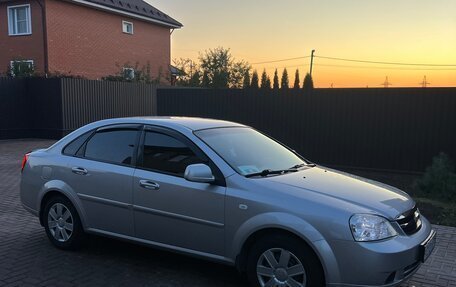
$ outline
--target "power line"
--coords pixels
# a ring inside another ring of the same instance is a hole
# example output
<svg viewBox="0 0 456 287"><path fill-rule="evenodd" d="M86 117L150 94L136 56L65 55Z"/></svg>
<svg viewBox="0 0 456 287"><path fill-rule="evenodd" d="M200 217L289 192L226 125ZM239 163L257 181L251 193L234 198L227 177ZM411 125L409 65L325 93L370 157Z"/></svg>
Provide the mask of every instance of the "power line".
<svg viewBox="0 0 456 287"><path fill-rule="evenodd" d="M376 61L364 60L350 59L333 57L321 56L319 56L315 55L314 57L325 59L341 61L355 62L366 63L377 64L394 65L398 65L419 66L433 66L452 67L456 67L456 64L431 64L415 63L411 63L391 62Z"/></svg>
<svg viewBox="0 0 456 287"><path fill-rule="evenodd" d="M252 65L256 65L263 64L272 63L288 61L302 59L310 58L310 56L302 56L304 57L299 57L283 59L275 60L271 61L267 61L261 62L251 63Z"/></svg>
<svg viewBox="0 0 456 287"><path fill-rule="evenodd" d="M305 67L309 65L309 63L305 63L303 64L294 65L282 66L278 66L280 67L274 66L269 66L263 67L261 68L268 69L275 69L294 68Z"/></svg>
<svg viewBox="0 0 456 287"><path fill-rule="evenodd" d="M456 68L452 69L446 68L416 68L396 67L388 67L368 66L356 66L342 65L322 64L314 64L314 66L332 67L341 68L352 68L371 69L377 69L396 70L409 70L413 71L414 70L422 70L427 71L431 70L440 71L456 71Z"/></svg>

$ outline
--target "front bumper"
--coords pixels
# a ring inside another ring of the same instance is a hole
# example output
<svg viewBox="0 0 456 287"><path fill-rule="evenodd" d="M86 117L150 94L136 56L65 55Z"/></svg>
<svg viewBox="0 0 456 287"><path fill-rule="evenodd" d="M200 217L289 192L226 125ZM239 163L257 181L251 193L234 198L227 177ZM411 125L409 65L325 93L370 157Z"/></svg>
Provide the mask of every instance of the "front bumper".
<svg viewBox="0 0 456 287"><path fill-rule="evenodd" d="M422 226L420 230L412 235L399 235L393 238L375 242L334 241L330 243L338 264L340 277L340 281L336 283L329 283L328 286L383 286L387 287L400 285L404 281L411 277L421 266L422 249L421 244L427 240L432 230L430 223L422 216Z"/></svg>

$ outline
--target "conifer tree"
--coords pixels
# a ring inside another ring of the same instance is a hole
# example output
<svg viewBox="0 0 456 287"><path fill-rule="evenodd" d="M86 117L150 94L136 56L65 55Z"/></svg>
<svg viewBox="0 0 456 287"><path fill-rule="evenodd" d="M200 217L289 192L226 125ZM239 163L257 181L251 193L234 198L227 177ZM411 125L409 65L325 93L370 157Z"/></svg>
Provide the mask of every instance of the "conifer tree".
<svg viewBox="0 0 456 287"><path fill-rule="evenodd" d="M287 89L289 88L289 84L288 73L286 68L285 67L282 74L281 83L281 89Z"/></svg>
<svg viewBox="0 0 456 287"><path fill-rule="evenodd" d="M258 89L259 87L259 78L258 74L256 70L254 70L254 73L253 71L250 87L253 89Z"/></svg>
<svg viewBox="0 0 456 287"><path fill-rule="evenodd" d="M271 80L269 76L267 76L266 83L266 87L268 90L271 89Z"/></svg>
<svg viewBox="0 0 456 287"><path fill-rule="evenodd" d="M293 88L295 89L299 89L300 87L300 82L299 69L296 69L295 75L295 79Z"/></svg>
<svg viewBox="0 0 456 287"><path fill-rule="evenodd" d="M310 94L314 88L313 81L313 80L310 74L308 73L307 73L304 79L303 86L303 90L304 90L306 94Z"/></svg>
<svg viewBox="0 0 456 287"><path fill-rule="evenodd" d="M278 90L279 88L279 82L278 73L277 69L275 69L273 81L273 88L274 90Z"/></svg>
<svg viewBox="0 0 456 287"><path fill-rule="evenodd" d="M250 88L250 75L249 71L246 71L244 75L243 82L243 89L247 89Z"/></svg>
<svg viewBox="0 0 456 287"><path fill-rule="evenodd" d="M268 89L269 87L267 85L267 76L266 71L264 68L261 78L261 88L264 89Z"/></svg>

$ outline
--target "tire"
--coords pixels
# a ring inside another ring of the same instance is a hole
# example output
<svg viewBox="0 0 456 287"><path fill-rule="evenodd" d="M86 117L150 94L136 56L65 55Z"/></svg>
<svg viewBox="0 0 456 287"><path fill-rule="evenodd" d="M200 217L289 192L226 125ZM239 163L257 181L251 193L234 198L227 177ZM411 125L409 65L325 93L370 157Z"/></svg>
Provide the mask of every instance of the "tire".
<svg viewBox="0 0 456 287"><path fill-rule="evenodd" d="M84 237L85 236L79 216L76 210L69 199L60 195L51 198L46 202L43 214L43 221L46 233L49 239L54 246L60 249L67 250L73 250L80 247Z"/></svg>
<svg viewBox="0 0 456 287"><path fill-rule="evenodd" d="M289 286L316 287L325 286L324 274L320 262L311 248L300 239L284 235L274 235L260 239L254 244L250 250L247 259L247 277L251 285L256 287L273 286Z"/></svg>

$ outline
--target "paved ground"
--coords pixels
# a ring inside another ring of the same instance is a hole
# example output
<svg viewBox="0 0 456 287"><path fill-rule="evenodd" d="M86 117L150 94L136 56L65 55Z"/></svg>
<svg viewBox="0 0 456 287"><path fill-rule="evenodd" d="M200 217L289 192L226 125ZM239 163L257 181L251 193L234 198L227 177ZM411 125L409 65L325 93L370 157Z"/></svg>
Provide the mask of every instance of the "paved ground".
<svg viewBox="0 0 456 287"><path fill-rule="evenodd" d="M19 141L0 141L0 286L113 286L246 286L245 282L239 277L233 268L183 256L118 241L95 237L91 237L85 248L76 252L65 252L53 248L48 241L37 219L26 212L19 202L18 189L20 170L20 162L24 153L35 148L48 146L51 142L34 140L23 140ZM439 234L436 249L428 261L404 287L419 286L456 286L456 228L435 226Z"/></svg>

